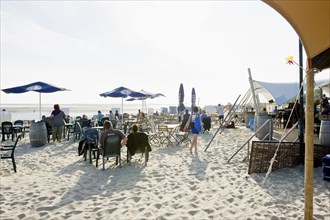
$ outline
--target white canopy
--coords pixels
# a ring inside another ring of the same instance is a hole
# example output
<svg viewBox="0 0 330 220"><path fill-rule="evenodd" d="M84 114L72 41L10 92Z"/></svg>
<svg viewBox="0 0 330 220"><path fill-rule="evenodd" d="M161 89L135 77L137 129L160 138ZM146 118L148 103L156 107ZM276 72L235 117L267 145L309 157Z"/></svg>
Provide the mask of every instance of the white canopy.
<svg viewBox="0 0 330 220"><path fill-rule="evenodd" d="M299 94L299 90L300 88L299 83L295 82L289 83L275 83L265 82L253 80L254 87L255 89L255 93L264 96L269 102L274 101L277 105L281 105L285 103ZM315 88L320 87L325 90L325 93L327 88L329 90L330 83L330 79L322 79L318 80L315 80ZM305 85L304 87L304 92L305 90Z"/></svg>

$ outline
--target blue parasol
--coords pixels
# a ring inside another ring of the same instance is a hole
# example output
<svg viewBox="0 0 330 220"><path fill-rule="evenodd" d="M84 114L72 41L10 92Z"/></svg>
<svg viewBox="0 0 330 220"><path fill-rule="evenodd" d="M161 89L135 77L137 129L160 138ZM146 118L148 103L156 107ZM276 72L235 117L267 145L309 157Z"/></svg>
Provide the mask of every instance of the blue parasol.
<svg viewBox="0 0 330 220"><path fill-rule="evenodd" d="M119 87L115 89L104 93L101 93L100 96L105 97L122 98L122 122L123 120L123 112L124 114L123 107L123 99L129 97L131 97L136 98L145 96L145 94L138 92L132 90L125 87Z"/></svg>
<svg viewBox="0 0 330 220"><path fill-rule="evenodd" d="M23 93L32 91L40 93L39 94L39 118L41 121L41 93L51 93L59 91L70 91L67 89L58 87L44 82L39 82L36 82L21 86L4 89L2 89L2 91L9 94L10 93Z"/></svg>
<svg viewBox="0 0 330 220"><path fill-rule="evenodd" d="M181 111L182 113L185 109L185 107L183 103L184 101L184 90L182 82L180 85L178 97L179 101L178 109L178 113L179 115Z"/></svg>
<svg viewBox="0 0 330 220"><path fill-rule="evenodd" d="M194 88L192 88L192 100L191 98L192 106L192 110L193 112L193 107L197 106L196 105L196 93Z"/></svg>
<svg viewBox="0 0 330 220"><path fill-rule="evenodd" d="M147 113L147 108L146 99L151 99L162 96L165 97L165 95L161 93L152 93L144 90L140 90L142 91L139 91L139 93L143 93L145 95L141 97L135 97L127 99L126 100L126 101L130 101L141 100L142 102L142 112L143 110L144 106Z"/></svg>

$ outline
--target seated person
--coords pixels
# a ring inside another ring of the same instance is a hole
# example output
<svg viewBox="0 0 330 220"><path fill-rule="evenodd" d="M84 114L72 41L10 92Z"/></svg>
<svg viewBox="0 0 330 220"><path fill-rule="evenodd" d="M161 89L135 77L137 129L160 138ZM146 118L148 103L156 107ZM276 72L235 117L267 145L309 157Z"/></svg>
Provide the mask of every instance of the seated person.
<svg viewBox="0 0 330 220"><path fill-rule="evenodd" d="M272 112L274 113L272 114L277 114L278 112L277 106L275 106L275 107Z"/></svg>
<svg viewBox="0 0 330 220"><path fill-rule="evenodd" d="M142 151L143 153L146 146L148 151L152 151L151 147L148 140L148 135L143 132L139 132L138 130L138 126L135 124L134 124L131 129L132 132L128 135L127 145L127 149L130 153L131 156L135 155L136 150L139 149Z"/></svg>
<svg viewBox="0 0 330 220"><path fill-rule="evenodd" d="M209 131L211 127L211 120L210 116L207 115L205 110L202 110L202 113L200 117L201 119L204 131L202 132Z"/></svg>
<svg viewBox="0 0 330 220"><path fill-rule="evenodd" d="M204 110L202 110L202 115L201 113L200 119L203 121L204 118L207 117L206 111Z"/></svg>
<svg viewBox="0 0 330 220"><path fill-rule="evenodd" d="M231 121L230 124L226 125L226 128L235 128L235 124L234 121Z"/></svg>
<svg viewBox="0 0 330 220"><path fill-rule="evenodd" d="M329 107L329 103L328 99L324 93L322 96L322 99L321 104L324 104Z"/></svg>
<svg viewBox="0 0 330 220"><path fill-rule="evenodd" d="M329 106L324 103L321 105L322 107L321 115L326 115L330 114Z"/></svg>
<svg viewBox="0 0 330 220"><path fill-rule="evenodd" d="M98 126L103 126L102 122L102 118L105 116L100 112L102 111L98 110L98 115L97 113L96 118L98 122Z"/></svg>
<svg viewBox="0 0 330 220"><path fill-rule="evenodd" d="M115 110L115 119L118 120L119 120L119 114L118 110Z"/></svg>
<svg viewBox="0 0 330 220"><path fill-rule="evenodd" d="M185 113L182 118L182 121L180 127L180 131L184 131L184 128L186 124L189 119L190 115L188 109L185 109Z"/></svg>
<svg viewBox="0 0 330 220"><path fill-rule="evenodd" d="M103 145L104 141L108 134L115 134L119 135L122 139L121 141L121 145L125 145L127 141L127 138L120 130L114 129L112 124L111 121L107 120L105 120L103 124L104 129L105 130L101 132L99 142L99 148L102 149L103 149Z"/></svg>

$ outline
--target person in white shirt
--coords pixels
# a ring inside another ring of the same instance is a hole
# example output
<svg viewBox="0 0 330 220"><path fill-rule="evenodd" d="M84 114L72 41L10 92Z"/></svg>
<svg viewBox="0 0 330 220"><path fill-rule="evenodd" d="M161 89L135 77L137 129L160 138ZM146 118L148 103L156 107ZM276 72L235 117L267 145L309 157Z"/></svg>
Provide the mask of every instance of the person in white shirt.
<svg viewBox="0 0 330 220"><path fill-rule="evenodd" d="M224 107L220 104L218 104L217 111L219 119L219 125L221 125L223 123L224 119Z"/></svg>

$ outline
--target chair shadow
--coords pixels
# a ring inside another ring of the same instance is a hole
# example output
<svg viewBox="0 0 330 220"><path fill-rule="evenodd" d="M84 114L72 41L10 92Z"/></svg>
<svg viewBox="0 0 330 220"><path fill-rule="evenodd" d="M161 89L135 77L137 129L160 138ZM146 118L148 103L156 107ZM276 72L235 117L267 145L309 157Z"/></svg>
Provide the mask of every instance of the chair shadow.
<svg viewBox="0 0 330 220"><path fill-rule="evenodd" d="M75 175L80 172L80 177L73 187L68 188L66 186L62 189L64 193L61 197L60 201L53 205L54 209L60 209L74 202L77 203L81 203L92 200L96 202L99 196L105 199L112 199L113 195L117 195L124 191L133 190L136 186L137 182L146 177L142 173L143 167L133 166L129 166L126 162L126 155L122 155L122 167L115 165L115 158L111 158L107 161L105 170L102 170L102 165L97 168L95 166L95 160L93 160L93 165L86 161L85 162L83 157L76 161L64 167L57 174L58 177ZM102 203L102 198L98 202Z"/></svg>

